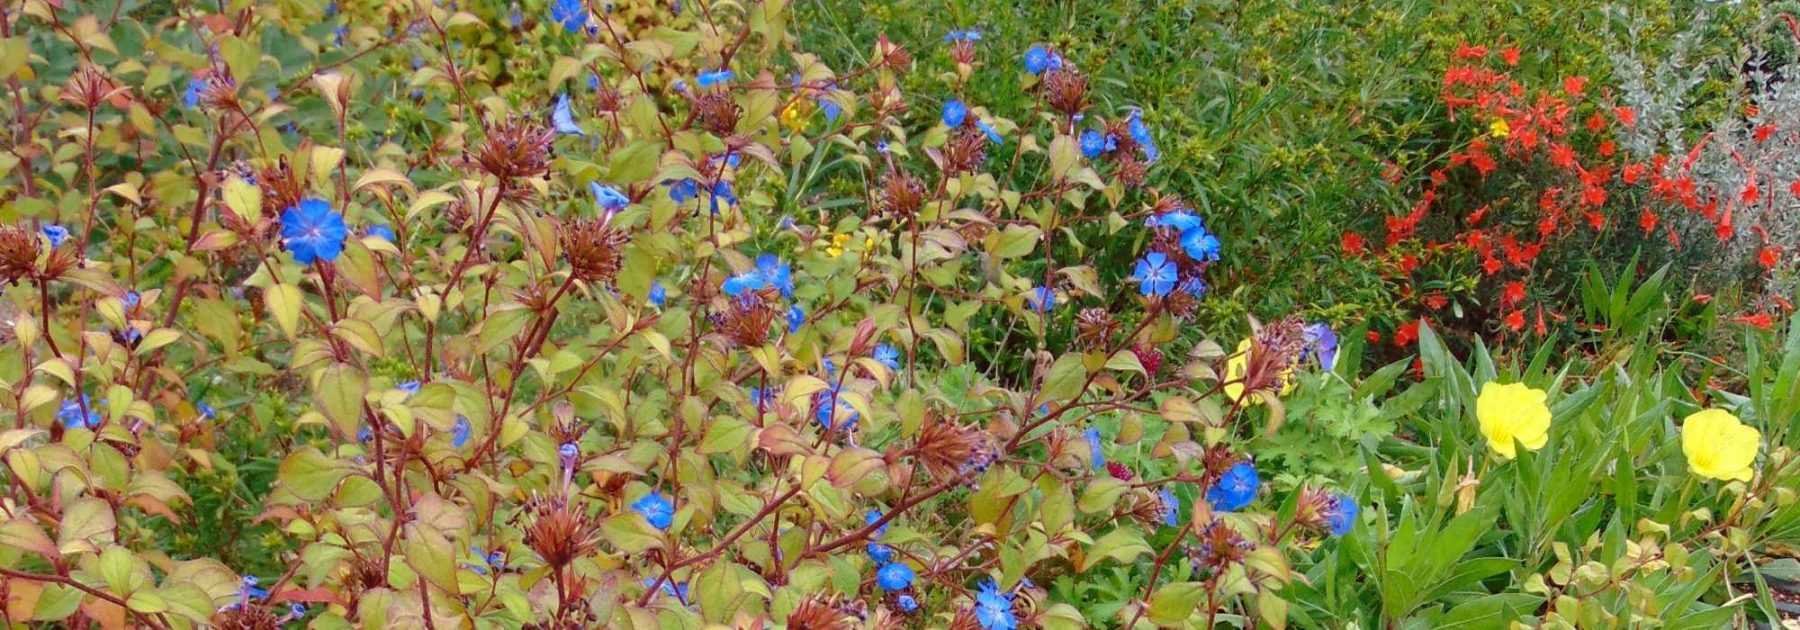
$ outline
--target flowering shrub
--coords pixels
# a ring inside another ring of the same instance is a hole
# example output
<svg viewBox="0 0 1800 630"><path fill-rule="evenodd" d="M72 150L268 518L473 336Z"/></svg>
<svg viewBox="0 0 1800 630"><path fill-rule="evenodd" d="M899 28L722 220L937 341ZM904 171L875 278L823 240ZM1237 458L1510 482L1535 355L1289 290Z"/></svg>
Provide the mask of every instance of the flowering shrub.
<svg viewBox="0 0 1800 630"><path fill-rule="evenodd" d="M10 617L76 624L266 628L284 624L567 627L782 622L794 627L921 623L990 628L1180 622L1251 613L1282 624L1295 547L1355 530L1359 499L1314 480L1278 489L1301 507L1280 513L1246 445L1283 425L1281 394L1337 354L1331 329L1286 317L1259 327L1231 353L1178 330L1206 296L1222 243L1192 205L1143 183L1161 156L1156 132L1136 110L1096 108L1086 74L1052 46L993 52L974 29L945 35L948 66L924 68L908 47L879 39L866 63L840 74L788 46L782 5L602 6L554 0L533 15L441 6L249 6L224 14L188 6L155 23L44 4L8 18L6 77L22 90L13 113L26 140L7 164L10 222L0 234L0 269L13 288L6 375L15 424L2 440L10 486L5 571ZM1054 583L1107 565L1148 572L1107 616L1051 595ZM977 72L1015 75L1036 111L996 112L967 82ZM1138 251L1129 270L1088 265L1086 251L1108 240ZM903 94L900 76L941 70L940 94ZM971 336L973 319L1004 323L1004 336Z"/></svg>

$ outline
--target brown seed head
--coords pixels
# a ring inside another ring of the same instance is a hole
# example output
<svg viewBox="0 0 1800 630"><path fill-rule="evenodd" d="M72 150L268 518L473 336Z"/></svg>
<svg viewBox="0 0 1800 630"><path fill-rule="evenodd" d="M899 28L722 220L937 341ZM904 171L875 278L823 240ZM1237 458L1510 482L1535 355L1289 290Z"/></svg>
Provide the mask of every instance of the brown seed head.
<svg viewBox="0 0 1800 630"><path fill-rule="evenodd" d="M609 282L621 268L623 248L629 240L627 233L612 227L603 220L595 218L585 218L566 223L559 234L559 240L576 279L588 282Z"/></svg>

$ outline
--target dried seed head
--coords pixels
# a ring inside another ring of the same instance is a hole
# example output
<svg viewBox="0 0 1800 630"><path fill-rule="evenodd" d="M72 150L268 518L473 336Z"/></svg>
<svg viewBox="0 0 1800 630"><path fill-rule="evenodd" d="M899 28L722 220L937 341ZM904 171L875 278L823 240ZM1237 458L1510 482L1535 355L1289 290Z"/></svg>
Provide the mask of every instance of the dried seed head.
<svg viewBox="0 0 1800 630"><path fill-rule="evenodd" d="M596 92L595 97L596 108L598 112L607 113L622 111L623 97L621 93L611 85L602 83Z"/></svg>
<svg viewBox="0 0 1800 630"><path fill-rule="evenodd" d="M897 73L904 73L909 70L912 64L912 57L905 47L891 42L884 33L878 36L874 58L877 64L883 65Z"/></svg>
<svg viewBox="0 0 1800 630"><path fill-rule="evenodd" d="M213 68L194 79L201 82L199 97L200 103L210 108L231 110L238 108L237 85L228 68L221 64L215 64Z"/></svg>
<svg viewBox="0 0 1800 630"><path fill-rule="evenodd" d="M307 193L307 182L289 166L286 158L282 158L276 164L263 168L254 181L262 192L265 208L273 208L277 213L299 204Z"/></svg>
<svg viewBox="0 0 1800 630"><path fill-rule="evenodd" d="M772 287L755 291L747 291L734 298L727 298L727 304L721 311L713 313L710 318L716 329L735 346L746 348L761 346L768 338L770 326L780 315L778 304L779 293Z"/></svg>
<svg viewBox="0 0 1800 630"><path fill-rule="evenodd" d="M579 219L564 225L559 234L559 240L576 279L588 282L609 282L621 268L623 248L629 239L627 234L610 226L601 218Z"/></svg>
<svg viewBox="0 0 1800 630"><path fill-rule="evenodd" d="M1134 153L1124 152L1115 154L1117 164L1115 175L1121 184L1129 188L1135 188L1142 185L1147 175L1148 164L1138 159Z"/></svg>
<svg viewBox="0 0 1800 630"><path fill-rule="evenodd" d="M934 414L922 430L913 450L934 478L943 480L985 468L998 454L988 433L972 425L962 425Z"/></svg>
<svg viewBox="0 0 1800 630"><path fill-rule="evenodd" d="M105 101L124 90L116 85L101 68L90 64L83 64L71 76L60 98L65 102L90 111L97 110Z"/></svg>
<svg viewBox="0 0 1800 630"><path fill-rule="evenodd" d="M968 39L959 39L950 46L950 55L953 61L959 64L971 64L975 61L976 51L974 42Z"/></svg>
<svg viewBox="0 0 1800 630"><path fill-rule="evenodd" d="M1306 345L1303 321L1296 317L1289 317L1261 327L1252 338L1242 380L1245 396L1255 392L1281 392L1289 386L1295 367Z"/></svg>
<svg viewBox="0 0 1800 630"><path fill-rule="evenodd" d="M487 140L479 150L475 160L482 170L503 181L541 176L549 171L551 144L555 136L552 130L531 119L515 116L487 127Z"/></svg>
<svg viewBox="0 0 1800 630"><path fill-rule="evenodd" d="M786 625L791 630L848 630L854 627L854 618L843 610L842 605L829 596L815 594L802 601L787 618Z"/></svg>
<svg viewBox="0 0 1800 630"><path fill-rule="evenodd" d="M1196 535L1201 541L1189 549L1189 557L1196 575L1221 575L1232 566L1241 563L1254 546L1234 529L1221 520L1214 520L1201 529Z"/></svg>
<svg viewBox="0 0 1800 630"><path fill-rule="evenodd" d="M941 150L942 159L941 166L946 173L953 175L972 171L985 163L988 138L984 132L974 127L965 126L952 131L951 137Z"/></svg>
<svg viewBox="0 0 1800 630"><path fill-rule="evenodd" d="M238 605L215 613L211 621L212 626L221 630L279 630L282 626L281 619L266 607Z"/></svg>
<svg viewBox="0 0 1800 630"><path fill-rule="evenodd" d="M915 176L904 171L890 170L881 177L880 205L883 211L896 216L909 217L916 213L922 206L925 200L924 184Z"/></svg>
<svg viewBox="0 0 1800 630"><path fill-rule="evenodd" d="M1044 96L1052 108L1066 116L1071 117L1085 110L1088 81L1084 75L1071 67L1066 67L1050 70L1045 75L1043 85Z"/></svg>
<svg viewBox="0 0 1800 630"><path fill-rule="evenodd" d="M0 226L0 278L9 283L17 283L22 279L34 276L39 250L39 240L37 234L26 227L12 225Z"/></svg>
<svg viewBox="0 0 1800 630"><path fill-rule="evenodd" d="M1076 321L1077 341L1080 346L1087 349L1099 349L1106 348L1117 331L1118 325L1109 311L1100 307L1088 307L1078 313Z"/></svg>
<svg viewBox="0 0 1800 630"><path fill-rule="evenodd" d="M729 136L734 132L743 110L726 92L709 92L695 97L693 104L693 114L698 120L701 127L721 137Z"/></svg>
<svg viewBox="0 0 1800 630"><path fill-rule="evenodd" d="M545 563L554 569L561 570L576 559L587 555L595 549L599 540L598 523L578 507L570 505L567 497L558 494L535 497L528 502L526 510L532 517L532 522L524 530L524 541L527 547L538 553Z"/></svg>

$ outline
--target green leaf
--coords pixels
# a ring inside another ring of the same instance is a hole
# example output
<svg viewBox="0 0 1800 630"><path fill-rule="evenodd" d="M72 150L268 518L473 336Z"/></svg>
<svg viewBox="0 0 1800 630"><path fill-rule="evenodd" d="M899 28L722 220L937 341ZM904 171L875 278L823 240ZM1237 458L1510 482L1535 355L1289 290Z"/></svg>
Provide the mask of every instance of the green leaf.
<svg viewBox="0 0 1800 630"><path fill-rule="evenodd" d="M303 305L303 298L297 285L280 283L272 286L265 290L265 302L280 329L290 339L294 337L298 324L301 309Z"/></svg>
<svg viewBox="0 0 1800 630"><path fill-rule="evenodd" d="M1102 477L1089 484L1084 490L1077 504L1078 509L1084 513L1110 512L1118 500L1129 488L1128 484L1120 480L1109 477Z"/></svg>
<svg viewBox="0 0 1800 630"><path fill-rule="evenodd" d="M278 475L283 487L305 501L320 501L332 495L340 481L353 472L347 463L326 456L315 448L307 447L288 456L279 466Z"/></svg>
<svg viewBox="0 0 1800 630"><path fill-rule="evenodd" d="M990 254L1001 259L1017 258L1032 253L1042 236L1041 230L1031 225L1008 225L1004 230L988 234L986 246Z"/></svg>
<svg viewBox="0 0 1800 630"><path fill-rule="evenodd" d="M46 584L38 597L31 619L37 621L55 621L64 619L75 612L79 607L85 594L74 587L60 584Z"/></svg>
<svg viewBox="0 0 1800 630"><path fill-rule="evenodd" d="M628 553L640 553L646 550L662 546L662 535L644 517L634 512L621 512L610 517L602 522L601 529L603 536L616 547Z"/></svg>
<svg viewBox="0 0 1800 630"><path fill-rule="evenodd" d="M1176 625L1193 613L1207 593L1206 584L1199 582L1172 582L1159 588L1151 595L1148 613L1149 619L1160 626L1169 626Z"/></svg>
<svg viewBox="0 0 1800 630"><path fill-rule="evenodd" d="M337 364L324 369L315 388L315 401L319 409L343 435L350 436L356 435L361 424L362 408L368 388L366 378L361 371L347 364Z"/></svg>
<svg viewBox="0 0 1800 630"><path fill-rule="evenodd" d="M1082 355L1078 353L1067 353L1058 358L1045 377L1042 390L1038 400L1047 403L1057 403L1078 397L1088 376Z"/></svg>
<svg viewBox="0 0 1800 630"><path fill-rule="evenodd" d="M1128 562L1140 556L1153 553L1152 549L1145 541L1141 532L1129 526L1115 528L1104 535L1086 550L1077 566L1078 572L1085 572L1102 560L1109 558L1122 562Z"/></svg>
<svg viewBox="0 0 1800 630"><path fill-rule="evenodd" d="M720 418L712 421L709 425L699 447L700 452L704 454L716 454L733 452L748 446L754 427L743 421L736 418Z"/></svg>

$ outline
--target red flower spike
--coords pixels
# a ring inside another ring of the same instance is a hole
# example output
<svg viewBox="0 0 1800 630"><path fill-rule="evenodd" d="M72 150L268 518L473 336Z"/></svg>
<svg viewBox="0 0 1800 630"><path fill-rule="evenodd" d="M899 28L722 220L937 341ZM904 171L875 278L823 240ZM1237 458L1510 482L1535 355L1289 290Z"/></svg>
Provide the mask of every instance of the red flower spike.
<svg viewBox="0 0 1800 630"><path fill-rule="evenodd" d="M1522 311L1514 310L1507 314L1504 319L1504 323L1507 327L1516 332L1521 331L1524 327L1526 322Z"/></svg>
<svg viewBox="0 0 1800 630"><path fill-rule="evenodd" d="M1365 251L1365 242L1362 236L1354 232L1346 231L1341 235L1341 248L1345 254L1353 256L1361 256Z"/></svg>

